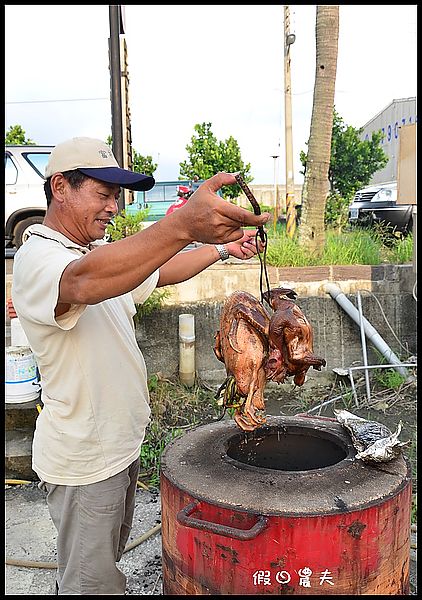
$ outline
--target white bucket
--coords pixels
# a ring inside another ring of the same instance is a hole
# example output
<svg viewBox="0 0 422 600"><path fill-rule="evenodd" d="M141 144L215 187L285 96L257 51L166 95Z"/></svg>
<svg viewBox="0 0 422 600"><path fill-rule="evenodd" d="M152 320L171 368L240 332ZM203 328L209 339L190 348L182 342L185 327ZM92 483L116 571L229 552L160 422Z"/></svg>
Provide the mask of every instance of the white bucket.
<svg viewBox="0 0 422 600"><path fill-rule="evenodd" d="M11 346L6 348L5 383L5 403L20 403L30 401L38 398L40 390L40 384L38 380L38 376L37 367L34 355L29 347L21 347Z"/></svg>

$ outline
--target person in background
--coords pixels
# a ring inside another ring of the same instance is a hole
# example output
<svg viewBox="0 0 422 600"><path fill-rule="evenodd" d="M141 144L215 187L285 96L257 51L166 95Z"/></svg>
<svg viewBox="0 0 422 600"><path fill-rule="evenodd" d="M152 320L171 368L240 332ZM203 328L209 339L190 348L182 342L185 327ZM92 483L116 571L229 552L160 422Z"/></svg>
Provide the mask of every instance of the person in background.
<svg viewBox="0 0 422 600"><path fill-rule="evenodd" d="M193 193L193 189L190 187L182 185L179 185L177 189L177 194L178 198L174 203L170 205L165 214L167 215L172 213L173 211L178 209L185 205L188 200Z"/></svg>
<svg viewBox="0 0 422 600"><path fill-rule="evenodd" d="M184 206L144 230L124 239L110 243L103 240L108 225L118 210L118 199L121 189L150 190L155 178L120 168L109 146L97 139L76 137L57 145L52 151L45 173L46 214L43 224L33 226L31 235L15 254L12 287L12 302L37 362L41 378L43 408L37 419L33 442L32 465L40 480L39 487L45 491L50 514L58 533L56 595L125 594L126 578L117 566L131 530L141 447L150 416L146 366L136 340L133 319L135 307L131 292L136 290L137 302L144 302L155 288L187 280L214 263L232 256L244 260L255 256L254 230L243 230L244 225L254 228L264 225L269 219L268 212L258 216L223 199L216 192L223 186L237 183L233 174L219 173L203 183ZM204 244L190 251L179 252L194 240Z"/></svg>

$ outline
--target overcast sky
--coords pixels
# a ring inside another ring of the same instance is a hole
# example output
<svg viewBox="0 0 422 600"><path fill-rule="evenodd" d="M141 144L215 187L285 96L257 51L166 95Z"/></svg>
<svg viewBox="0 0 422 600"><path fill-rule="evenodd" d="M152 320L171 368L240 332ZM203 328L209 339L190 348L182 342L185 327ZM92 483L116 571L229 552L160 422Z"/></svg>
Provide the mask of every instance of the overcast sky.
<svg viewBox="0 0 422 600"><path fill-rule="evenodd" d="M210 122L215 136L222 141L232 136L238 141L244 163L250 163L254 183L274 183L274 155L279 155L276 165L277 182L285 183L283 39L283 5L153 5L125 5L125 13L130 83L129 92L133 146L139 154L150 155L159 166L155 174L156 180L178 179L180 163L188 158L186 150L197 123ZM109 6L55 5L6 5L5 10L5 127L20 124L29 138L40 144L53 145L74 136L84 135L106 139L111 133L110 76L108 64ZM416 25L417 5L341 5L335 106L347 125L361 127L395 99L416 96ZM316 5L290 5L291 31L297 38L291 49L293 134L295 182L301 183L299 152L306 149L311 119L315 70L315 27Z"/></svg>

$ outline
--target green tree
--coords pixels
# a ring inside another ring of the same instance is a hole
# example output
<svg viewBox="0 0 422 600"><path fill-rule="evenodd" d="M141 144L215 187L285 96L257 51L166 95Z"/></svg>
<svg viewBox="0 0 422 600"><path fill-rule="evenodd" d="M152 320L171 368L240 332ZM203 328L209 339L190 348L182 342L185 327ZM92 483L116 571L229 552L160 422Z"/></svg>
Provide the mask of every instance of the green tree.
<svg viewBox="0 0 422 600"><path fill-rule="evenodd" d="M388 161L388 157L380 146L382 131L372 133L371 139L362 141L360 138L363 128L358 129L346 124L343 119L334 109L331 149L331 156L328 175L330 186L330 191L337 192L346 199L350 201L357 190L368 185L373 174L384 167ZM302 150L299 157L306 170L307 155Z"/></svg>
<svg viewBox="0 0 422 600"><path fill-rule="evenodd" d="M9 127L9 129L6 133L5 138L5 145L35 145L35 142L30 139L26 139L26 134L22 126L18 125L14 125Z"/></svg>
<svg viewBox="0 0 422 600"><path fill-rule="evenodd" d="M218 141L211 129L212 124L203 122L194 126L195 133L191 139L191 144L186 146L189 157L186 161L180 163L180 178L192 179L195 175L202 179L207 179L221 171L232 172L240 172L248 184L253 178L248 175L252 165L243 163L238 143L231 135L226 141ZM235 198L242 192L240 186L236 184L232 186L223 186L222 193L224 197Z"/></svg>
<svg viewBox="0 0 422 600"><path fill-rule="evenodd" d="M157 168L158 164L154 163L151 155L144 156L140 154L134 149L132 149L133 155L133 171L137 172L152 176Z"/></svg>
<svg viewBox="0 0 422 600"><path fill-rule="evenodd" d="M371 139L362 141L360 138L363 128L358 129L346 124L343 119L334 109L331 145L331 154L328 175L330 190L327 200L325 214L325 220L326 224L330 223L343 224L347 221L347 212L348 206L357 190L368 185L373 174L384 167L388 161L388 157L380 146L382 131L372 133ZM306 171L308 155L301 150L300 159Z"/></svg>
<svg viewBox="0 0 422 600"><path fill-rule="evenodd" d="M148 175L152 176L157 168L157 164L152 161L152 156L148 155L144 156L140 154L132 147L132 168L134 172L142 173ZM112 148L112 136L108 136L106 143Z"/></svg>

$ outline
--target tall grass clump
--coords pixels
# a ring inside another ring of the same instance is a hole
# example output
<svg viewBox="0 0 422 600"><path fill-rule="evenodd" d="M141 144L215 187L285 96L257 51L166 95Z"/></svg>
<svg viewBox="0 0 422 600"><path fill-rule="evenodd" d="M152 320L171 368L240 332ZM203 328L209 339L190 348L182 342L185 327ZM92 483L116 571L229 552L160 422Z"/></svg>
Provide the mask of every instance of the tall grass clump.
<svg viewBox="0 0 422 600"><path fill-rule="evenodd" d="M309 262L309 256L298 244L296 236L291 238L286 234L284 229L274 237L269 237L266 258L268 264L274 266L308 266L316 263Z"/></svg>
<svg viewBox="0 0 422 600"><path fill-rule="evenodd" d="M365 264L376 265L382 263L382 241L367 230L346 232L338 233L333 230L327 230L324 251L322 257L322 264L342 265L359 264Z"/></svg>
<svg viewBox="0 0 422 600"><path fill-rule="evenodd" d="M403 238L403 236L396 238L392 245L388 250L389 262L396 264L403 264L412 261L413 257L413 234L409 234Z"/></svg>
<svg viewBox="0 0 422 600"><path fill-rule="evenodd" d="M382 263L404 264L412 261L413 245L413 239L411 234L407 236L387 236L382 230L362 228L356 228L338 233L338 230L327 228L325 244L321 255L310 255L308 251L299 245L297 232L291 239L287 234L285 228L279 229L275 232L270 233L267 251L267 263L271 266L282 267L289 266L293 267L331 265L351 265L355 264L368 265L378 265Z"/></svg>

